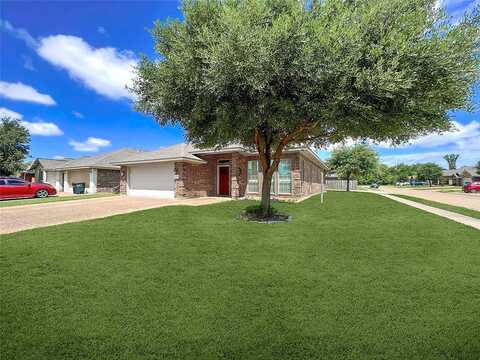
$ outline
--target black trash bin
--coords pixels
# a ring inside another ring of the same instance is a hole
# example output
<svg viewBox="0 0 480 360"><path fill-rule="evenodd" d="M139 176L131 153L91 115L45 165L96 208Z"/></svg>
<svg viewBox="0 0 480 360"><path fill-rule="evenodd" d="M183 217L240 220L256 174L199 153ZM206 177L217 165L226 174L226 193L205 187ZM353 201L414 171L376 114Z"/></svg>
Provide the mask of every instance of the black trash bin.
<svg viewBox="0 0 480 360"><path fill-rule="evenodd" d="M85 183L74 183L72 184L73 188L73 193L76 194L84 194L85 192Z"/></svg>

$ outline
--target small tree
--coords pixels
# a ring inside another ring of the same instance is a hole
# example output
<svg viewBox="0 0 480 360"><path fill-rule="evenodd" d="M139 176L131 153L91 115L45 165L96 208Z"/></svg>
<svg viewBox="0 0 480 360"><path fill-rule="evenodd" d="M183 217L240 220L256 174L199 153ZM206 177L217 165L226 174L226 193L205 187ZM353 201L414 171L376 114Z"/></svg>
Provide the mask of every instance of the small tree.
<svg viewBox="0 0 480 360"><path fill-rule="evenodd" d="M453 170L457 168L456 163L456 162L460 156L459 154L448 154L443 157L443 159L445 159L447 161L449 170Z"/></svg>
<svg viewBox="0 0 480 360"><path fill-rule="evenodd" d="M346 146L335 149L332 153L331 157L328 162L329 166L343 179L347 180L347 191L350 191L350 179L362 176L366 177L367 176L374 173L378 167L378 154L366 145L358 144L351 147Z"/></svg>
<svg viewBox="0 0 480 360"><path fill-rule="evenodd" d="M478 77L477 39L479 34L478 15L468 16L456 25L448 25L443 12L436 9L435 0L389 0L354 1L334 0L317 1L287 0L215 1L185 0L182 5L183 19L156 23L153 33L158 56L156 60L143 59L137 67L137 77L131 90L137 95L136 110L152 115L161 125L180 124L186 131L187 140L201 147L222 146L232 143L239 143L257 150L263 174L261 209L266 216L270 210L270 184L285 149L296 144L322 146L349 138L400 143L424 134L449 130L451 126L448 110L456 108L468 109L472 86Z"/></svg>
<svg viewBox="0 0 480 360"><path fill-rule="evenodd" d="M8 117L3 117L0 121L0 175L5 176L9 176L14 174L23 169L23 162L29 151L29 146L30 136L28 130L23 126L22 126L18 120L14 120Z"/></svg>
<svg viewBox="0 0 480 360"><path fill-rule="evenodd" d="M418 164L416 165L416 169L417 175L420 180L423 180L428 182L430 187L432 186L432 182L439 179L442 174L442 168L438 165L434 163L430 162L428 163Z"/></svg>
<svg viewBox="0 0 480 360"><path fill-rule="evenodd" d="M476 165L476 170L479 175L480 173L480 160L479 160Z"/></svg>

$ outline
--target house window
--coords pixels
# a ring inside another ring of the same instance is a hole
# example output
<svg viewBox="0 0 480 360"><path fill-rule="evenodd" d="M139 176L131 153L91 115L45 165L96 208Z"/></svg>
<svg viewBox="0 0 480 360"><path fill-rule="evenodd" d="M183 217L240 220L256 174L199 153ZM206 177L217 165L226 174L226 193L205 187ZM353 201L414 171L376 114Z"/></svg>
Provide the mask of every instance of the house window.
<svg viewBox="0 0 480 360"><path fill-rule="evenodd" d="M247 170L247 191L250 193L258 193L259 191L259 174L258 161L254 160L252 161L248 161Z"/></svg>
<svg viewBox="0 0 480 360"><path fill-rule="evenodd" d="M292 190L292 182L291 161L289 160L281 160L278 167L279 193L282 194L291 194Z"/></svg>

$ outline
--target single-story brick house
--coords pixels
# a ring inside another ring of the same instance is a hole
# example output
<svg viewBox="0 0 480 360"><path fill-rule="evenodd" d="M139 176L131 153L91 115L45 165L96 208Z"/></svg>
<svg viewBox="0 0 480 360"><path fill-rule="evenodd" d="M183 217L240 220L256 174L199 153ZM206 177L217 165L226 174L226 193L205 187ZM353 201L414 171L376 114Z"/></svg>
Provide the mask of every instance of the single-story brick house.
<svg viewBox="0 0 480 360"><path fill-rule="evenodd" d="M120 174L120 192L128 195L167 198L205 196L225 196L234 198L253 197L260 196L262 180L262 174L257 154L239 145L233 145L220 149L198 149L189 144L182 143L150 152L139 152L112 162L121 167ZM296 147L285 151L277 172L274 176L272 186L272 196L279 198L297 198L323 191L324 175L328 168L322 160L308 147Z"/></svg>
<svg viewBox="0 0 480 360"><path fill-rule="evenodd" d="M469 182L480 181L480 175L474 166L463 166L457 169L448 170L444 170L440 179L440 183L446 185L454 185L461 186Z"/></svg>
<svg viewBox="0 0 480 360"><path fill-rule="evenodd" d="M138 153L140 151L126 148L113 152L101 154L95 156L83 157L76 159L57 160L47 159L37 159L30 165L29 170L34 170L38 176L35 176L35 181L48 183L54 186L60 192L73 193L73 184L78 183L83 183L87 193L106 192L111 192L118 191L120 183L120 166L114 164L113 162L130 156Z"/></svg>

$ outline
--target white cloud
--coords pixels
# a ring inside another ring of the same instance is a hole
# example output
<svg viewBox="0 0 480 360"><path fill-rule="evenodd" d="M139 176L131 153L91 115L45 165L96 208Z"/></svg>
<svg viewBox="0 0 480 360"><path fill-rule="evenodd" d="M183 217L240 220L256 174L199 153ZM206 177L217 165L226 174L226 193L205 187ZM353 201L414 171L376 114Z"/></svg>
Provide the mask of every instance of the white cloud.
<svg viewBox="0 0 480 360"><path fill-rule="evenodd" d="M103 147L107 147L111 145L111 143L109 140L98 138L92 137L88 137L86 141L82 142L72 140L68 143L74 148L74 150L82 152L95 152L99 150L99 149Z"/></svg>
<svg viewBox="0 0 480 360"><path fill-rule="evenodd" d="M39 122L21 121L22 125L24 125L29 131L31 135L50 136L58 136L63 135L63 131L55 124L51 122L42 122L44 121Z"/></svg>
<svg viewBox="0 0 480 360"><path fill-rule="evenodd" d="M61 35L55 35L41 39L37 52L40 56L49 62L67 71L72 78L81 82L87 87L95 91L100 94L112 99L123 99L121 98L134 99L133 95L126 89L126 85L130 85L134 75L133 68L138 61L132 52L119 52L117 49L109 47L101 48L94 48L81 38L73 36Z"/></svg>
<svg viewBox="0 0 480 360"><path fill-rule="evenodd" d="M22 56L23 62L23 64L24 68L30 71L36 71L36 70L33 64L32 58L28 56L24 55Z"/></svg>
<svg viewBox="0 0 480 360"><path fill-rule="evenodd" d="M23 115L14 111L2 107L0 110L0 117L8 117L21 120L21 124L26 127L29 131L31 135L48 136L58 136L63 135L63 131L55 124L51 122L37 121L29 121L23 120Z"/></svg>
<svg viewBox="0 0 480 360"><path fill-rule="evenodd" d="M72 111L72 114L77 118L84 118L84 115L81 113L77 111Z"/></svg>
<svg viewBox="0 0 480 360"><path fill-rule="evenodd" d="M65 156L59 155L55 155L57 156L52 157L57 160L61 160L65 159Z"/></svg>
<svg viewBox="0 0 480 360"><path fill-rule="evenodd" d="M98 33L102 34L103 35L108 35L107 31L106 30L103 26L98 26L97 29Z"/></svg>
<svg viewBox="0 0 480 360"><path fill-rule="evenodd" d="M0 28L11 34L13 36L25 42L25 43L28 47L35 48L38 46L38 41L26 30L21 28L17 28L12 25L9 21L0 19Z"/></svg>
<svg viewBox="0 0 480 360"><path fill-rule="evenodd" d="M0 81L0 96L10 99L14 100L30 102L37 103L45 105L55 105L56 103L50 95L40 93L32 87L24 84L20 82L15 83L11 83L3 81Z"/></svg>
<svg viewBox="0 0 480 360"><path fill-rule="evenodd" d="M13 119L22 119L22 115L16 112L3 107L1 108L0 109L0 118L7 117L9 117Z"/></svg>
<svg viewBox="0 0 480 360"><path fill-rule="evenodd" d="M476 119L467 124L462 124L453 120L453 122L455 129L441 134L431 134L417 138L408 143L401 145L395 147L387 143L381 143L377 146L384 148L404 148L414 146L425 148L430 148L440 146L454 145L458 146L462 143L480 143L480 124Z"/></svg>

